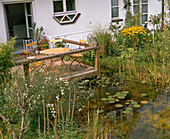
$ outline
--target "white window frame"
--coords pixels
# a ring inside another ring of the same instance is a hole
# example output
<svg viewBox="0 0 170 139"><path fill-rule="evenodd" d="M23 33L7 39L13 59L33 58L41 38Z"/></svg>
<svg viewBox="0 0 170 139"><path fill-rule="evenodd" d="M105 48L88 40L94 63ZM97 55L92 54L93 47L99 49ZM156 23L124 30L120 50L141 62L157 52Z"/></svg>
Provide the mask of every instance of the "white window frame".
<svg viewBox="0 0 170 139"><path fill-rule="evenodd" d="M147 19L148 21L148 8L146 13L144 13L142 11L142 7L143 5L147 5L147 9L148 7L148 1L146 2L142 2L142 0L140 0L139 5L140 11L138 12L142 13L141 16L141 20L142 24L144 24L142 20L143 20L142 16L145 15L147 15ZM137 6L138 4L137 2L135 5L134 1L132 1L133 3L133 7L132 5L133 9L132 10L134 15L138 14L136 13L134 13L134 6Z"/></svg>
<svg viewBox="0 0 170 139"><path fill-rule="evenodd" d="M54 16L55 15L61 14L66 13L64 14L69 13L76 13L77 12L76 9L77 9L76 6L76 0L75 1L75 10L69 11L67 11L66 0L53 0L53 2L56 1L63 1L63 12L54 12ZM53 6L53 11L54 9L54 4Z"/></svg>
<svg viewBox="0 0 170 139"><path fill-rule="evenodd" d="M111 0L111 18L114 19L118 19L119 17L119 0L118 1L118 5L112 5L112 1L114 1L115 0ZM112 11L113 8L118 8L118 16L114 17L113 18ZM115 2L113 2L113 3L114 3Z"/></svg>
<svg viewBox="0 0 170 139"><path fill-rule="evenodd" d="M67 11L67 9L66 0L54 0L51 2L58 1L63 1L63 12L54 12L54 3L53 6L53 10L54 14L53 17L58 23L62 25L63 24L73 23L78 17L79 15L80 17L80 13L78 13L76 9L77 9L76 2L77 4L77 0L75 0L75 10L69 11ZM72 17L73 18L70 17L71 15Z"/></svg>
<svg viewBox="0 0 170 139"><path fill-rule="evenodd" d="M135 6L139 6L139 9L141 4L140 2L139 5L137 4L139 3L134 3L134 0L133 1L133 14L135 15L139 13L135 13L134 9L134 5ZM141 12L140 10L139 12Z"/></svg>
<svg viewBox="0 0 170 139"><path fill-rule="evenodd" d="M141 3L141 7L144 5L147 5L147 12L145 13L142 12L142 16L145 15L147 15L147 21L148 19L148 1L146 2L142 2L141 0L142 5ZM143 21L142 22L144 25ZM143 8L141 8L141 9L142 9ZM143 19L143 18L142 17L142 19Z"/></svg>

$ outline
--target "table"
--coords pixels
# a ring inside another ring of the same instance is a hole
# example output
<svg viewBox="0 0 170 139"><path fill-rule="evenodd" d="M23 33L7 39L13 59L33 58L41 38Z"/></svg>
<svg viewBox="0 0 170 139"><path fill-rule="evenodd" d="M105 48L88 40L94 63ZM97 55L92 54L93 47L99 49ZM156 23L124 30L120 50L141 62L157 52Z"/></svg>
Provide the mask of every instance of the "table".
<svg viewBox="0 0 170 139"><path fill-rule="evenodd" d="M71 51L71 48L52 48L50 49L43 50L40 52L41 54L52 55L66 52ZM65 64L64 65L66 68L69 74L70 74L70 72L68 68L64 62L64 56L60 57L61 59L61 64ZM52 65L53 67L53 62L54 62L52 59L50 60L51 62L47 70L47 72Z"/></svg>

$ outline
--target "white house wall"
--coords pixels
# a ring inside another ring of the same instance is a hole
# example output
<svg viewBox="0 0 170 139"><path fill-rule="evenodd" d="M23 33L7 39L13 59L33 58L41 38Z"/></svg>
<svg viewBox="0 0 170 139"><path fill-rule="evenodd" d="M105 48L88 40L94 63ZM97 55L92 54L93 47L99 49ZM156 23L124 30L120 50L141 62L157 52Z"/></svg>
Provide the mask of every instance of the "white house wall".
<svg viewBox="0 0 170 139"><path fill-rule="evenodd" d="M76 9L78 13L81 13L80 17L79 17L75 23L71 24L60 25L53 17L53 0L0 0L0 40L4 40L5 41L7 40L7 36L5 22L4 11L2 2L17 2L32 1L33 12L33 16L34 22L36 22L38 27L43 26L45 30L44 30L46 35L50 35L51 36L65 34L78 32L83 31L90 30L96 26L98 25L107 26L110 24L111 20L111 0L76 0ZM157 0L148 0L148 20L151 13L152 14L160 14L161 12L161 2ZM125 16L126 12L123 8L124 5L123 0L119 0L119 18L121 19L125 19Z"/></svg>
<svg viewBox="0 0 170 139"><path fill-rule="evenodd" d="M5 24L4 12L3 3L2 5L1 0L0 1L0 42L4 42L7 41L6 27Z"/></svg>
<svg viewBox="0 0 170 139"><path fill-rule="evenodd" d="M51 0L35 0L36 9L35 10L36 21L39 26L43 26L45 29L46 36L47 35L56 35L69 33L74 32L83 31L91 29L98 24L100 24L104 25L109 24L111 15L111 8L110 1L108 0L76 0L76 9L78 13L81 13L80 17L79 17L75 23L71 24L61 25L54 19L53 18L53 1Z"/></svg>

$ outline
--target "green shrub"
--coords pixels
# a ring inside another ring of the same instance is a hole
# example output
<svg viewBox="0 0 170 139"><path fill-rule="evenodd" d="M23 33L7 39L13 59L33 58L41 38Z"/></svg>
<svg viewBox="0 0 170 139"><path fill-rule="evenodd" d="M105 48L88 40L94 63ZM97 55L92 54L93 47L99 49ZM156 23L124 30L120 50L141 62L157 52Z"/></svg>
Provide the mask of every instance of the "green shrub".
<svg viewBox="0 0 170 139"><path fill-rule="evenodd" d="M14 47L13 47L15 43L15 38L11 38L11 41L9 41L5 43L0 43L0 82L2 83L9 80L10 78L11 73L10 72L10 68L14 65L13 60L13 55Z"/></svg>
<svg viewBox="0 0 170 139"><path fill-rule="evenodd" d="M100 51L102 55L102 57L111 56L112 54L113 47L113 43L112 39L113 37L111 33L106 29L104 29L99 26L99 27L96 28L94 32L95 34L100 47Z"/></svg>

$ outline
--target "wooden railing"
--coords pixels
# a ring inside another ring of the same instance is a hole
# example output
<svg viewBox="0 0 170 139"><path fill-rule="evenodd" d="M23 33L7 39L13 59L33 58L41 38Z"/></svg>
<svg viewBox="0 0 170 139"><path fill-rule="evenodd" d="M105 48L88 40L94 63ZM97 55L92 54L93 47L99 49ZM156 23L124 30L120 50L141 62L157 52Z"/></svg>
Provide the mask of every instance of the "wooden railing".
<svg viewBox="0 0 170 139"><path fill-rule="evenodd" d="M62 53L46 56L41 57L29 60L18 61L18 63L16 60L15 64L18 65L23 65L24 73L26 77L29 77L29 64L34 62L46 60L58 57L60 57L72 54L88 51L93 50L95 51L95 67L97 78L100 78L100 52L99 48L101 47L97 46L97 45L95 37L93 37L91 45L86 45L86 48L70 51ZM81 43L76 41L64 39L62 41L64 42L73 44L78 45ZM80 45L84 45L86 44L82 44ZM58 39L57 37L56 39Z"/></svg>

